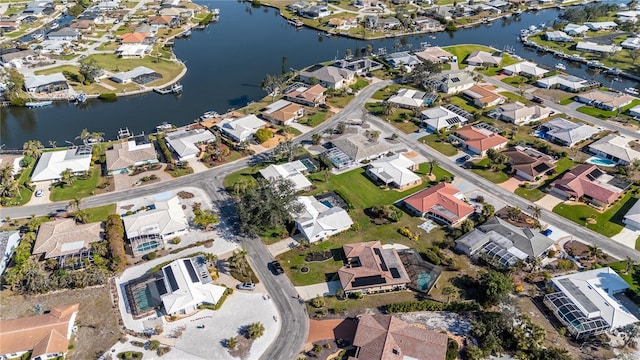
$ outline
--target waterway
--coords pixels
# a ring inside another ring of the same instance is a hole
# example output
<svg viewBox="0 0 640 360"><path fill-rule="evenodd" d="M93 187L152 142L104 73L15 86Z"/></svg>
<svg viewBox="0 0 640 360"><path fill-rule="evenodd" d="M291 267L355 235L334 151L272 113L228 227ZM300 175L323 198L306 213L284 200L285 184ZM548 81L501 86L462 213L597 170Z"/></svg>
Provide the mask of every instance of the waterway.
<svg viewBox="0 0 640 360"><path fill-rule="evenodd" d="M0 143L9 149L20 148L27 139L38 139L46 146L53 140L58 146L73 142L82 129L104 132L107 139L115 139L119 128L128 127L132 133L152 132L156 125L166 122L181 125L190 123L206 111L213 110L221 113L233 108L238 108L265 95L259 85L266 74L279 74L282 68L282 58L286 57L286 69L300 69L311 64L344 56L346 48L358 55L360 49L371 43L376 50L383 47L392 53L396 39L362 40L338 37L327 38L308 28L297 30L280 17L277 10L269 8L251 8L249 4L226 1L204 1L204 5L221 9L220 20L203 31L194 31L190 38L175 41L175 55L184 61L189 71L181 81L185 89L181 96L150 94L120 98L115 104L92 100L80 107L69 103L56 103L51 107L31 109L13 107L0 109ZM523 47L517 40L520 30L531 25L550 24L559 17L559 10L547 10L496 21L487 25L445 33L410 36L405 39L412 49L418 49L421 43L427 42L433 45L478 44L490 45L500 49L510 47L520 56L552 67L560 60ZM610 77L588 73L585 66L567 64L569 74L591 78L618 89L636 85L633 81L612 81Z"/></svg>

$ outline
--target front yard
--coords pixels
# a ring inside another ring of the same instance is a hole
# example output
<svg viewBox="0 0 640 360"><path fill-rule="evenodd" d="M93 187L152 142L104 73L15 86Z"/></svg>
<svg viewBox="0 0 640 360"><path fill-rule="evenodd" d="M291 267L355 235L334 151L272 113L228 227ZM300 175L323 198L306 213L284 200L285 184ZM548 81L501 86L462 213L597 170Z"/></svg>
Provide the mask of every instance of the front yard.
<svg viewBox="0 0 640 360"><path fill-rule="evenodd" d="M430 134L419 139L419 142L425 144L446 156L455 156L458 152L457 148L451 144L446 140L446 136L442 136L438 134Z"/></svg>
<svg viewBox="0 0 640 360"><path fill-rule="evenodd" d="M630 104L625 106L618 111L609 111L590 106L582 106L576 109L580 112L597 118L606 120L612 117L621 116L625 117L629 116L625 114L627 111L635 106L640 105L640 99L634 99Z"/></svg>
<svg viewBox="0 0 640 360"><path fill-rule="evenodd" d="M494 170L488 167L490 163L490 158L485 158L475 163L474 164L472 170L475 173L496 184L500 184L508 180L509 176L504 170L504 165L501 166Z"/></svg>
<svg viewBox="0 0 640 360"><path fill-rule="evenodd" d="M384 112L383 104L379 102L375 103L366 103L365 108L375 115L387 121L403 132L407 134L415 132L419 130L419 119L417 122L413 110L395 108L389 115L385 115Z"/></svg>
<svg viewBox="0 0 640 360"><path fill-rule="evenodd" d="M51 201L57 201L70 200L76 198L82 198L92 196L98 184L100 177L100 166L95 166L89 170L90 177L87 179L76 179L71 186L63 187L54 185L51 189L50 198Z"/></svg>

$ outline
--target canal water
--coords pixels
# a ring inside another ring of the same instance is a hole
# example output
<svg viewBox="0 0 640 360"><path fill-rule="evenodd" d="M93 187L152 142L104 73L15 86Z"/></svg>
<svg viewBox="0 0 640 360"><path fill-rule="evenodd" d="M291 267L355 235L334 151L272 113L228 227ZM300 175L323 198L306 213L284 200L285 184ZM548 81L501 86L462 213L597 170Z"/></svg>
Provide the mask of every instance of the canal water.
<svg viewBox="0 0 640 360"><path fill-rule="evenodd" d="M386 48L388 52L393 52L396 39L360 40L338 37L327 38L310 29L297 30L280 17L277 10L269 8L253 8L247 3L224 1L201 2L211 8L219 8L221 13L219 21L202 31L194 31L190 38L175 41L175 53L189 68L182 81L185 90L181 96L150 94L120 98L115 104L92 100L80 107L69 103L56 103L52 106L38 109L14 108L0 109L0 141L7 149L18 148L27 140L38 139L46 146L53 140L60 146L73 141L82 129L104 132L107 139L115 139L119 128L127 127L134 133L154 131L155 126L164 122L180 125L191 123L206 111L214 110L220 113L241 106L265 96L259 85L266 74L280 74L286 57L285 69L300 69L311 64L344 56L346 48L358 55L360 50L370 44L376 49ZM517 40L520 30L533 25L552 24L559 16L558 10L546 10L497 21L490 24L448 33L408 36L404 42L412 45L403 49L418 49L422 43L428 42L433 45L476 44L490 45L500 49L511 48L520 56L552 67L560 60L523 47ZM621 89L636 84L630 81L612 81L609 76L588 74L585 67L567 65L567 72L578 76L596 79L606 85Z"/></svg>

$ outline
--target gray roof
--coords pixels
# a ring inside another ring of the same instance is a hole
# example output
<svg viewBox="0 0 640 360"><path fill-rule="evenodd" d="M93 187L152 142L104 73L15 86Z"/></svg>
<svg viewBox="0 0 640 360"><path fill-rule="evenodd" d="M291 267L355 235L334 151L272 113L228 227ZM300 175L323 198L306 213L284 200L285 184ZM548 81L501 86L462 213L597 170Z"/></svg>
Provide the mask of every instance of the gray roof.
<svg viewBox="0 0 640 360"><path fill-rule="evenodd" d="M534 231L530 228L519 228L499 218L494 217L478 227L478 229L486 233L493 231L512 241L514 246L521 251L532 257L538 257L544 253L554 242L554 241L536 231Z"/></svg>
<svg viewBox="0 0 640 360"><path fill-rule="evenodd" d="M300 74L307 77L312 78L314 77L320 81L328 83L336 83L354 74L355 73L351 70L343 68L339 68L335 66L325 66L313 71L304 71Z"/></svg>
<svg viewBox="0 0 640 360"><path fill-rule="evenodd" d="M338 148L348 156L355 161L359 161L385 153L389 150L389 146L385 143L380 141L376 143L370 141L363 135L358 134L347 137L342 137L332 141L333 145Z"/></svg>
<svg viewBox="0 0 640 360"><path fill-rule="evenodd" d="M49 84L61 82L65 82L66 84L66 79L62 73L52 73L54 74L42 75L25 76L24 81L24 86L27 90L33 88L35 88Z"/></svg>
<svg viewBox="0 0 640 360"><path fill-rule="evenodd" d="M568 144L574 144L589 138L600 131L598 129L592 126L580 123L574 123L562 118L557 118L543 124L543 127L548 129L547 135L562 141Z"/></svg>
<svg viewBox="0 0 640 360"><path fill-rule="evenodd" d="M19 51L9 51L5 52L0 55L0 59L2 63L6 63L16 59L19 59L35 55L34 51L30 49L22 50L14 49Z"/></svg>
<svg viewBox="0 0 640 360"><path fill-rule="evenodd" d="M202 129L197 129L195 130L180 130L167 134L166 139L173 149L181 158L192 155L197 155L200 151L197 144L211 142L215 140L215 136L210 131Z"/></svg>
<svg viewBox="0 0 640 360"><path fill-rule="evenodd" d="M19 237L19 232L17 231L4 231L0 232L0 256L4 255L6 252L9 239L17 234Z"/></svg>
<svg viewBox="0 0 640 360"><path fill-rule="evenodd" d="M75 29L70 27L63 27L56 31L48 33L46 37L59 36L77 36L79 32Z"/></svg>
<svg viewBox="0 0 640 360"><path fill-rule="evenodd" d="M457 87L463 84L474 84L475 81L470 73L462 71L458 71L460 72L455 72L449 73L445 75L441 78L441 82L445 84L449 87Z"/></svg>
<svg viewBox="0 0 640 360"><path fill-rule="evenodd" d="M128 71L116 73L110 77L115 79L120 82L124 82L132 79L142 75L151 74L155 73L155 71L146 67L142 66L137 67Z"/></svg>

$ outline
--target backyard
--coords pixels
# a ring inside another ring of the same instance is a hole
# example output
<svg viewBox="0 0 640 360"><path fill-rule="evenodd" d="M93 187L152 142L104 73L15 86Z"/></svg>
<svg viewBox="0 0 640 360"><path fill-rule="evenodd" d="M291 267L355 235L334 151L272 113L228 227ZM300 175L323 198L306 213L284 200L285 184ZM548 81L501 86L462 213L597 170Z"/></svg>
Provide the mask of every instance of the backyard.
<svg viewBox="0 0 640 360"><path fill-rule="evenodd" d="M95 60L98 67L114 72L127 71L139 66L145 66L157 72L162 75L162 78L145 85L150 86L157 86L168 82L178 76L183 69L184 66L176 62L160 59L155 59L155 57L149 56L142 59L123 59L118 57L114 54L95 54L86 58L86 61Z"/></svg>
<svg viewBox="0 0 640 360"><path fill-rule="evenodd" d="M469 44L460 44L458 45L443 47L443 49L453 54L457 58L459 69L463 69L467 67L464 65L464 61L471 53L475 51L479 51L494 52L495 50L489 47L481 45Z"/></svg>

